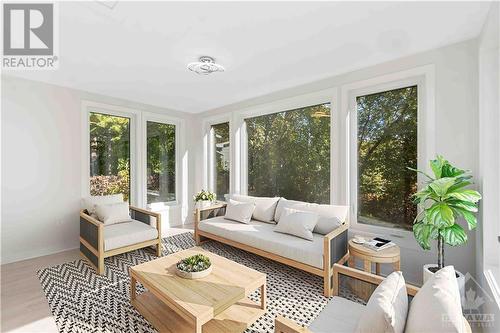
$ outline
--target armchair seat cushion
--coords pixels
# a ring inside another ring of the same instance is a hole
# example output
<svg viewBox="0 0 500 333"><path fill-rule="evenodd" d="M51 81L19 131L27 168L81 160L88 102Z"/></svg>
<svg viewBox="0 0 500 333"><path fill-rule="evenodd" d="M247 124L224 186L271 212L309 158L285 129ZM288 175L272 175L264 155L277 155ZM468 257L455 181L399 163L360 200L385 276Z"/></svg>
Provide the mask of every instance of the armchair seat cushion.
<svg viewBox="0 0 500 333"><path fill-rule="evenodd" d="M310 241L291 235L274 232L276 225L253 220L246 224L228 220L221 216L201 221L198 226L199 230L203 231L243 244L309 265L318 268L322 269L323 265L323 256L324 236L317 234L313 234L313 239Z"/></svg>
<svg viewBox="0 0 500 333"><path fill-rule="evenodd" d="M104 226L104 249L107 251L123 247L158 238L158 230L150 225L134 220L132 221Z"/></svg>
<svg viewBox="0 0 500 333"><path fill-rule="evenodd" d="M309 327L309 330L315 333L327 333L340 332L344 333L351 332L355 332L359 320L366 306L340 297L334 296Z"/></svg>

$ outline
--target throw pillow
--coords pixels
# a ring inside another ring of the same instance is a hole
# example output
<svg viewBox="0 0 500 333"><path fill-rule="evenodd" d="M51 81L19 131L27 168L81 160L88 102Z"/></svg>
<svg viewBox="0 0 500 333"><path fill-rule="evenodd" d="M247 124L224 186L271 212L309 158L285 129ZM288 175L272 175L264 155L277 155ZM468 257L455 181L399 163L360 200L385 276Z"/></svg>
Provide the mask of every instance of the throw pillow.
<svg viewBox="0 0 500 333"><path fill-rule="evenodd" d="M460 333L465 332L458 283L455 274L455 270L453 266L446 266L437 272L430 278L426 282L421 288L413 299L410 306L405 332L417 333L430 332L449 332Z"/></svg>
<svg viewBox="0 0 500 333"><path fill-rule="evenodd" d="M276 232L288 234L302 238L312 241L313 239L313 231L318 221L319 217L317 214L310 212L300 211L288 208L285 208L282 213L280 220L274 230Z"/></svg>
<svg viewBox="0 0 500 333"><path fill-rule="evenodd" d="M249 223L251 219L255 209L255 204L251 202L247 203L248 202L241 202L230 199L226 207L226 210L224 218L230 220L242 223L247 224Z"/></svg>
<svg viewBox="0 0 500 333"><path fill-rule="evenodd" d="M106 195L98 196L90 196L86 198L83 198L82 201L83 209L87 210L91 216L96 217L95 212L96 205L103 205L116 203L120 203L124 202L123 194L119 193L121 194Z"/></svg>
<svg viewBox="0 0 500 333"><path fill-rule="evenodd" d="M275 223L274 218L276 207L280 198L278 197L259 197L240 195L232 195L232 199L240 202L253 203L255 204L255 209L253 213L253 219L268 223Z"/></svg>
<svg viewBox="0 0 500 333"><path fill-rule="evenodd" d="M408 309L408 299L405 281L401 272L397 271L392 273L380 283L371 296L359 321L355 332L361 333L374 332L397 333L403 333L406 321Z"/></svg>
<svg viewBox="0 0 500 333"><path fill-rule="evenodd" d="M129 206L127 202L122 202L120 203L109 204L101 205L96 205L95 211L98 219L104 223L105 225L109 225L118 223L131 221Z"/></svg>

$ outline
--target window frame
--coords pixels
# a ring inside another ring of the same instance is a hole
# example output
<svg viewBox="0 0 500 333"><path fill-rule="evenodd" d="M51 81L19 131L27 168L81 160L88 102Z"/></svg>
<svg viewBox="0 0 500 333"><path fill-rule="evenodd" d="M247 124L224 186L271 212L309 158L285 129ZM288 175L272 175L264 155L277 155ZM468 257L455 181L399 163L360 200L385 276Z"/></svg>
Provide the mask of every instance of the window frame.
<svg viewBox="0 0 500 333"><path fill-rule="evenodd" d="M138 174L137 153L140 150L137 143L140 130L140 111L135 109L101 103L90 101L82 101L82 189L82 197L86 197L90 196L90 165L89 161L90 151L90 124L89 119L90 113L95 112L110 116L125 117L130 119L130 194L129 201L131 205L137 205L140 196L137 184L139 173Z"/></svg>
<svg viewBox="0 0 500 333"><path fill-rule="evenodd" d="M181 118L169 116L147 111L88 100L81 100L81 193L82 197L90 197L90 165L89 161L90 151L90 129L89 116L90 112L97 112L114 116L130 118L130 204L138 207L149 208L155 211L167 210L174 206L179 206L181 210L181 220L184 221L187 216L188 192L188 169L184 135L185 131L185 121ZM147 139L146 134L147 121L151 121L176 125L176 173L175 180L176 200L163 205L159 204L152 207L146 204L147 200L147 170L146 166L147 160Z"/></svg>
<svg viewBox="0 0 500 333"><path fill-rule="evenodd" d="M330 203L334 203L334 197L332 194L334 191L335 176L333 171L335 168L335 162L334 155L338 147L339 141L334 138L335 128L335 115L337 111L337 88L331 88L312 93L300 95L290 98L284 99L269 103L258 105L260 106L246 108L234 113L236 132L234 141L238 148L237 156L235 156L234 163L236 170L240 170L239 176L235 178L235 193L246 195L248 194L248 145L246 127L246 119L259 116L288 111L311 106L328 103L330 104L330 199Z"/></svg>
<svg viewBox="0 0 500 333"><path fill-rule="evenodd" d="M142 204L143 206L153 210L161 210L171 206L179 205L181 202L179 198L181 194L181 187L179 174L180 170L180 161L182 157L180 149L180 131L183 124L182 120L172 117L149 112L142 112L142 138L141 142L142 148L141 165L142 179L141 183L142 191ZM175 200L164 202L159 202L151 204L147 204L147 126L147 122L152 122L171 125L175 125Z"/></svg>
<svg viewBox="0 0 500 333"><path fill-rule="evenodd" d="M233 121L231 112L224 114L206 118L203 122L202 126L203 130L203 178L202 185L203 189L206 189L215 193L216 189L214 175L214 159L215 151L213 148L212 126L224 123L229 123L229 140L230 144L229 148L229 192L233 194L234 176L234 156L235 150L233 146L234 139L233 126Z"/></svg>
<svg viewBox="0 0 500 333"><path fill-rule="evenodd" d="M434 128L435 124L434 109L434 66L424 66L410 70L354 83L343 87L342 91L343 101L343 109L346 121L347 139L346 165L344 165L344 173L347 179L345 199L351 207L349 216L352 230L373 235L381 235L391 238L397 237L406 247L417 248L413 239L412 231L402 229L358 223L357 218L358 181L357 116L357 97L375 93L380 93L390 90L403 88L411 86L417 86L418 109L417 114L417 169L429 171L428 161L435 157L435 137ZM418 188L420 189L425 180L422 175L418 173L417 178Z"/></svg>

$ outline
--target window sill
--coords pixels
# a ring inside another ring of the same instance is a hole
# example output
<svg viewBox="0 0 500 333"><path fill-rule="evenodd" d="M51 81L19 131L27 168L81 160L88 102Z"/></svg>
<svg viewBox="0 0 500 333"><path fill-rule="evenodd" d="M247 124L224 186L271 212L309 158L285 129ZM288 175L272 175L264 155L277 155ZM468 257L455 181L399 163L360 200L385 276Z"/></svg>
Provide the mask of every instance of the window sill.
<svg viewBox="0 0 500 333"><path fill-rule="evenodd" d="M497 266L490 265L485 267L484 272L483 272L491 293L495 301L498 308L500 309L500 289L499 284L500 272L500 268Z"/></svg>

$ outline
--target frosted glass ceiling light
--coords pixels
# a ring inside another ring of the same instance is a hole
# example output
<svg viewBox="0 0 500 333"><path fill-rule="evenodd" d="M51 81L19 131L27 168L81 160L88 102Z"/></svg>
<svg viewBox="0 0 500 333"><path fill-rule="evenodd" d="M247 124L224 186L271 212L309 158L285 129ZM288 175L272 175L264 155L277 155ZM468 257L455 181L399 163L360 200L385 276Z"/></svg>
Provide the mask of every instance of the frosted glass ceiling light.
<svg viewBox="0 0 500 333"><path fill-rule="evenodd" d="M223 66L217 64L213 58L208 56L203 56L201 57L200 57L198 62L193 62L188 64L187 68L192 71L198 74L203 75L207 75L216 72L222 72L225 70Z"/></svg>

